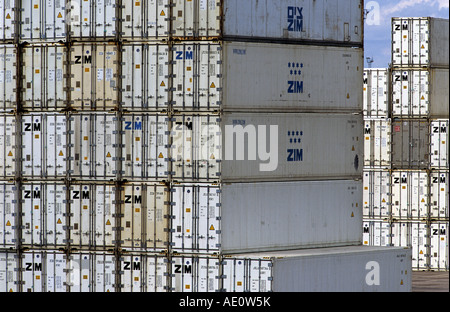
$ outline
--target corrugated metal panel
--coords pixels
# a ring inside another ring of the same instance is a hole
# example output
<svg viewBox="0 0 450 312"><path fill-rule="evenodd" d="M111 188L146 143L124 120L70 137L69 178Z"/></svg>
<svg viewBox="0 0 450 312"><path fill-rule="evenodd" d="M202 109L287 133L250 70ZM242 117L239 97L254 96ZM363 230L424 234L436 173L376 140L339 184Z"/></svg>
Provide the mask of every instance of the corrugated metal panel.
<svg viewBox="0 0 450 312"><path fill-rule="evenodd" d="M166 115L127 114L122 117L122 146L121 150L122 154L122 174L123 178L137 180L152 178L150 179L167 179L169 172L169 119Z"/></svg>
<svg viewBox="0 0 450 312"><path fill-rule="evenodd" d="M210 185L197 185L182 184L174 185L171 191L171 204L172 208L171 225L171 248L176 252L219 252L221 239L221 209L220 190L218 186Z"/></svg>
<svg viewBox="0 0 450 312"><path fill-rule="evenodd" d="M163 184L145 184L131 183L123 186L121 193L121 201L123 204L121 224L121 245L124 250L134 250L141 251L169 249L169 233L170 195L169 188Z"/></svg>
<svg viewBox="0 0 450 312"><path fill-rule="evenodd" d="M5 179L9 179L14 177L16 172L16 162L17 158L16 143L16 118L11 115L0 115L0 146L4 147L0 153L0 177Z"/></svg>
<svg viewBox="0 0 450 312"><path fill-rule="evenodd" d="M118 120L115 114L76 114L70 115L69 124L70 130L69 151L70 176L85 179L92 178L104 180L110 180L115 178L117 173L117 152L118 146L117 142L118 134Z"/></svg>
<svg viewBox="0 0 450 312"><path fill-rule="evenodd" d="M111 110L118 106L118 92L117 83L119 67L118 62L118 47L114 44L87 44L74 44L71 48L70 72L71 74L71 103L73 108L79 110Z"/></svg>
<svg viewBox="0 0 450 312"><path fill-rule="evenodd" d="M328 181L314 182L304 181L302 182L256 183L223 185L222 190L222 253L227 254L239 252L261 251L316 247L351 245L360 244L362 239L362 181Z"/></svg>
<svg viewBox="0 0 450 312"><path fill-rule="evenodd" d="M411 247L412 251L412 268L416 270L428 269L429 248L427 247L429 243L428 238L430 234L429 227L426 223L416 222L392 222L392 246Z"/></svg>
<svg viewBox="0 0 450 312"><path fill-rule="evenodd" d="M363 178L364 189L363 192L363 200L364 204L363 209L363 214L364 218L388 218L390 213L391 197L390 187L392 181L390 172L381 170L365 170Z"/></svg>
<svg viewBox="0 0 450 312"><path fill-rule="evenodd" d="M448 104L449 100L448 92L446 90L449 83L449 69L430 69L428 70L394 70L392 73L392 112L394 117L400 117L407 118L411 117L428 118L448 118L449 114L449 108Z"/></svg>
<svg viewBox="0 0 450 312"><path fill-rule="evenodd" d="M423 219L428 217L428 207L429 193L428 189L429 185L428 180L428 173L425 171L392 171L391 189L392 195L391 214L393 218L406 220L409 219Z"/></svg>
<svg viewBox="0 0 450 312"><path fill-rule="evenodd" d="M260 112L264 110L270 110L278 112L286 110L333 112L361 112L363 107L363 82L361 78L363 71L363 51L359 49L342 48L259 43L232 42L224 44L223 51L223 109L231 111L241 110L245 111L254 110Z"/></svg>
<svg viewBox="0 0 450 312"><path fill-rule="evenodd" d="M169 44L153 44L145 43L139 44L122 45L122 107L127 110L133 111L163 109L169 109L169 104L170 85L169 72L170 68L169 61Z"/></svg>
<svg viewBox="0 0 450 312"><path fill-rule="evenodd" d="M393 67L428 67L449 66L449 21L444 19L425 17L421 18L392 18L392 63Z"/></svg>
<svg viewBox="0 0 450 312"><path fill-rule="evenodd" d="M17 205L17 189L14 183L1 182L0 185L0 248L15 247L17 243L17 239L16 232L17 228L16 223L16 217L18 212Z"/></svg>
<svg viewBox="0 0 450 312"><path fill-rule="evenodd" d="M392 122L392 167L395 169L425 169L429 167L430 157L430 130L428 121L418 120L396 120Z"/></svg>
<svg viewBox="0 0 450 312"><path fill-rule="evenodd" d="M434 270L445 271L449 271L449 244L448 246L449 238L449 225L448 220L447 222L435 223L431 223L431 241L430 250L431 248L430 257L430 269Z"/></svg>
<svg viewBox="0 0 450 312"><path fill-rule="evenodd" d="M348 115L316 114L268 114L264 115L231 113L224 116L222 123L222 132L225 154L222 164L222 181L228 182L290 180L338 179L354 177L362 177L362 164L364 144L362 139L363 129L362 119L358 116ZM249 131L250 135L248 148L244 143L243 135L244 131ZM265 156L261 149L264 144L267 152L270 134L270 154ZM247 150L255 154L245 157L236 152L234 156L235 149L242 153ZM242 135L234 142L232 131L236 131ZM262 143L258 145L258 159L256 155L257 134ZM240 160L241 155L246 160ZM332 159L328 155L333 155ZM252 156L256 160L251 160Z"/></svg>
<svg viewBox="0 0 450 312"><path fill-rule="evenodd" d="M84 183L80 184L74 184L70 186L70 235L70 240L71 246L82 249L83 248L113 248L116 242L115 219L116 212L118 214L116 203L117 203L115 186L107 184L95 184Z"/></svg>
<svg viewBox="0 0 450 312"><path fill-rule="evenodd" d="M448 143L450 140L449 123L449 119L445 120L432 120L430 123L431 145L430 158L430 167L434 169L446 168L450 168L449 157L449 147Z"/></svg>
<svg viewBox="0 0 450 312"><path fill-rule="evenodd" d="M389 168L391 163L391 144L392 146L391 137L391 120L368 119L364 121L365 125L364 132L364 166L368 168Z"/></svg>
<svg viewBox="0 0 450 312"><path fill-rule="evenodd" d="M448 169L445 171L430 172L430 215L432 219L448 220L449 216L449 174Z"/></svg>
<svg viewBox="0 0 450 312"><path fill-rule="evenodd" d="M43 177L50 178L65 177L67 168L67 119L65 115L59 114L32 114L22 116L22 167L21 174L25 177L32 177L36 178Z"/></svg>
<svg viewBox="0 0 450 312"><path fill-rule="evenodd" d="M56 45L49 44L45 45L40 45L26 46L22 51L23 64L22 71L23 79L22 105L25 109L40 110L60 110L66 107L67 103L67 72L66 67L67 49L62 45Z"/></svg>
<svg viewBox="0 0 450 312"><path fill-rule="evenodd" d="M15 47L7 45L0 45L0 110L11 111L15 109L17 105L17 94L16 96L17 88L17 50Z"/></svg>
<svg viewBox="0 0 450 312"><path fill-rule="evenodd" d="M21 4L22 13L21 14L21 31L20 38L24 41L40 41L47 40L60 41L65 40L66 33L65 2L63 1L37 0L32 0Z"/></svg>
<svg viewBox="0 0 450 312"><path fill-rule="evenodd" d="M363 220L363 246L391 246L391 227L389 221L377 220L369 220Z"/></svg>
<svg viewBox="0 0 450 312"><path fill-rule="evenodd" d="M15 292L19 291L19 282L18 284L19 278L19 267L17 259L17 254L14 252L0 251L0 292L4 293L9 292Z"/></svg>
<svg viewBox="0 0 450 312"><path fill-rule="evenodd" d="M382 69L367 69L367 67L364 71L363 78L364 86L363 91L364 97L364 116L367 118L387 118L389 110L389 100L390 76L389 69L384 68Z"/></svg>
<svg viewBox="0 0 450 312"><path fill-rule="evenodd" d="M15 13L16 9L15 4L15 0L5 0L0 3L0 40L10 40L14 39L15 33L15 29L14 22L16 17Z"/></svg>

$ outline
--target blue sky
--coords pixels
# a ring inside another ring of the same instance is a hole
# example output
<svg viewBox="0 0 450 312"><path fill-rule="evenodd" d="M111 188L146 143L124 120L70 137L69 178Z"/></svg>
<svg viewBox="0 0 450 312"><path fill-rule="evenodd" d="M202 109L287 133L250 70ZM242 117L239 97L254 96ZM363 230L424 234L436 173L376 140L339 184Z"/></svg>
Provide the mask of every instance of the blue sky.
<svg viewBox="0 0 450 312"><path fill-rule="evenodd" d="M379 0L375 1L365 0L366 9L371 10L366 21L365 28L365 57L371 57L375 61L371 64L373 68L387 68L391 58L391 17L429 17L449 18L449 0ZM364 66L368 67L367 61Z"/></svg>

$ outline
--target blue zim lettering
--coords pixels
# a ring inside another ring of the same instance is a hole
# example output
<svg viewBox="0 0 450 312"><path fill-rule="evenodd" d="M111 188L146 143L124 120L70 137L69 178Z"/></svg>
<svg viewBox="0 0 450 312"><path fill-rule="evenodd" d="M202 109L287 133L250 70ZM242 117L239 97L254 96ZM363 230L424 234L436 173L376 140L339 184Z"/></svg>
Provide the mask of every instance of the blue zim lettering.
<svg viewBox="0 0 450 312"><path fill-rule="evenodd" d="M290 162L299 162L303 161L303 149L288 149L288 154L287 161Z"/></svg>
<svg viewBox="0 0 450 312"><path fill-rule="evenodd" d="M142 130L142 122L140 121L138 122L134 122L134 127L135 128L132 128L133 124L133 122L129 121L126 121L125 124L125 130Z"/></svg>
<svg viewBox="0 0 450 312"><path fill-rule="evenodd" d="M288 81L289 86L288 89L288 93L303 93L303 81Z"/></svg>
<svg viewBox="0 0 450 312"><path fill-rule="evenodd" d="M185 59L188 60L192 60L193 58L193 51L186 51L185 54ZM176 60L183 60L183 51L176 51Z"/></svg>
<svg viewBox="0 0 450 312"><path fill-rule="evenodd" d="M288 9L288 20L287 18L288 24L288 31L294 31L298 32L303 31L303 15L302 13L303 7L297 7L289 6Z"/></svg>

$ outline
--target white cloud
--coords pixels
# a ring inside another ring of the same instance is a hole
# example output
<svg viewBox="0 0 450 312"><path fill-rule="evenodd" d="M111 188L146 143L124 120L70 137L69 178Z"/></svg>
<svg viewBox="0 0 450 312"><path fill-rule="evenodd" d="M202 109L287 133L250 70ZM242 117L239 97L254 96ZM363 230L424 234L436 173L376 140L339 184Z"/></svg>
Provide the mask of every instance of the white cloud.
<svg viewBox="0 0 450 312"><path fill-rule="evenodd" d="M385 6L382 10L383 14L391 15L392 14L397 13L414 6L419 5L432 7L433 6L438 5L439 9L440 10L445 8L449 8L449 4L448 0L400 0L399 2L394 5L389 6Z"/></svg>

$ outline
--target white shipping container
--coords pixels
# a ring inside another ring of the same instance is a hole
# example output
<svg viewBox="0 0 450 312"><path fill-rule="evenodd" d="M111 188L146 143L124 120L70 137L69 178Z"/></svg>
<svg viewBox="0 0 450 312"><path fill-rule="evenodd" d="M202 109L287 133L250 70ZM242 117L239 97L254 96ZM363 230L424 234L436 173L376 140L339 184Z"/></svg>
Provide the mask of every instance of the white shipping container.
<svg viewBox="0 0 450 312"><path fill-rule="evenodd" d="M13 111L17 106L17 94L16 96L17 88L17 48L11 45L0 45L0 110L7 111Z"/></svg>
<svg viewBox="0 0 450 312"><path fill-rule="evenodd" d="M448 247L449 235L448 231L449 229L449 225L448 220L447 222L435 223L431 223L431 241L430 250L431 248L430 257L430 270L449 271L449 245Z"/></svg>
<svg viewBox="0 0 450 312"><path fill-rule="evenodd" d="M122 118L122 136L121 161L122 169L121 173L123 178L132 180L149 179L167 179L169 172L169 117L165 115L131 114L125 114Z"/></svg>
<svg viewBox="0 0 450 312"><path fill-rule="evenodd" d="M207 258L203 257L197 257L178 255L171 258L171 285L172 283L171 292L198 292L202 293L211 292L217 292L220 288L219 281L220 273L220 263L218 258L212 257Z"/></svg>
<svg viewBox="0 0 450 312"><path fill-rule="evenodd" d="M376 246L380 247L385 246L391 246L391 226L389 222L384 220L364 219L363 222L363 246Z"/></svg>
<svg viewBox="0 0 450 312"><path fill-rule="evenodd" d="M175 184L171 190L171 202L172 210L170 231L171 233L171 247L174 252L198 252L211 253L220 251L221 233L221 200L220 195L221 191L219 187L214 185L203 185Z"/></svg>
<svg viewBox="0 0 450 312"><path fill-rule="evenodd" d="M121 194L122 209L121 228L121 245L123 250L135 250L139 251L160 250L165 250L169 248L169 236L170 194L169 187L163 184L154 184L134 183L132 184L126 184L122 187Z"/></svg>
<svg viewBox="0 0 450 312"><path fill-rule="evenodd" d="M67 117L62 114L31 114L22 116L22 167L21 172L24 177L44 178L62 178L66 175L67 169Z"/></svg>
<svg viewBox="0 0 450 312"><path fill-rule="evenodd" d="M17 189L14 183L1 182L0 185L0 248L5 248L10 247L14 248L18 244L17 238L17 234L16 217L18 213L17 196Z"/></svg>
<svg viewBox="0 0 450 312"><path fill-rule="evenodd" d="M355 181L351 181L282 182L274 184L270 183L224 184L222 188L222 236L221 249L224 254L228 254L240 252L256 252L314 247L324 247L350 245L360 245L362 238L362 181Z"/></svg>
<svg viewBox="0 0 450 312"><path fill-rule="evenodd" d="M216 110L223 109L227 111L295 111L360 112L362 108L362 94L358 90L362 90L362 81L355 73L363 73L363 53L361 49L355 49L324 46L303 46L284 44L240 42L225 42L221 44L212 42L184 42L173 46L172 52L173 66L173 79L172 84L173 98L172 105L177 110ZM323 88L317 86L324 86L332 92L323 92Z"/></svg>
<svg viewBox="0 0 450 312"><path fill-rule="evenodd" d="M387 118L389 111L389 104L390 76L389 69L383 68L370 69L366 68L363 75L363 100L364 114L365 118Z"/></svg>
<svg viewBox="0 0 450 312"><path fill-rule="evenodd" d="M354 115L310 114L268 114L264 115L231 113L222 116L223 156L221 175L222 181L229 182L289 180L299 180L357 178L362 178L362 164L364 145L361 137L363 132L363 124L362 117ZM248 147L244 145L243 132L249 132ZM234 140L232 131L236 131L238 139ZM258 159L255 154L257 150L256 145L258 145ZM244 157L243 152L249 152L248 156ZM269 149L269 156L263 153ZM225 133L228 127L229 134ZM270 148L268 141L270 136ZM329 155L334 155L330 159Z"/></svg>
<svg viewBox="0 0 450 312"><path fill-rule="evenodd" d="M18 292L20 287L18 282L19 278L19 267L16 252L0 251L0 293L13 292Z"/></svg>
<svg viewBox="0 0 450 312"><path fill-rule="evenodd" d="M120 257L120 265L121 269L120 273L121 283L121 292L168 292L168 276L169 262L167 257L157 254L151 255L147 254L129 255L124 255Z"/></svg>
<svg viewBox="0 0 450 312"><path fill-rule="evenodd" d="M245 257L271 259L272 284L272 292L407 292L411 292L412 288L411 281L411 249L407 248L381 247L355 246L344 246L346 247L312 249L243 255L233 255L233 258L241 259Z"/></svg>
<svg viewBox="0 0 450 312"><path fill-rule="evenodd" d="M364 218L379 218L381 219L388 218L390 214L391 198L391 180L392 180L390 171L386 170L365 170L363 176L363 204L364 202L363 213Z"/></svg>
<svg viewBox="0 0 450 312"><path fill-rule="evenodd" d="M391 203L391 216L396 219L408 220L411 219L426 219L429 215L428 209L429 193L428 189L429 187L429 176L427 171L400 171L394 170L391 175L391 192L392 196Z"/></svg>
<svg viewBox="0 0 450 312"><path fill-rule="evenodd" d="M116 242L116 232L114 229L116 226L117 203L115 186L107 184L92 184L85 183L81 184L75 184L71 185L69 194L70 198L70 245L78 249L86 248L98 248L102 249L114 247Z"/></svg>
<svg viewBox="0 0 450 312"><path fill-rule="evenodd" d="M430 158L430 125L428 121L415 119L397 119L392 122L392 152L391 163L393 169L425 169L429 168Z"/></svg>
<svg viewBox="0 0 450 312"><path fill-rule="evenodd" d="M119 69L118 58L118 47L114 44L95 44L82 43L71 46L70 56L71 90L71 105L74 109L81 110L111 110L118 106L118 93L117 82ZM86 4L86 1L81 2Z"/></svg>
<svg viewBox="0 0 450 312"><path fill-rule="evenodd" d="M421 270L428 269L429 263L429 248L430 226L425 223L417 222L400 222L395 221L391 224L392 230L392 246L401 247L410 247L412 250L412 268L415 270Z"/></svg>
<svg viewBox="0 0 450 312"><path fill-rule="evenodd" d="M367 168L389 168L391 163L391 144L392 146L391 137L391 119L367 119L363 122L365 123L364 134L364 166Z"/></svg>
<svg viewBox="0 0 450 312"><path fill-rule="evenodd" d="M227 0L222 3L204 0L196 1L188 1L176 0L170 17L172 21L172 35L176 38L213 38L222 37L233 39L237 37L290 41L323 41L334 44L346 44L361 45L363 38L363 2L342 0L332 2L320 0L315 2L286 0L274 2L264 2L253 0L244 2L236 0Z"/></svg>
<svg viewBox="0 0 450 312"><path fill-rule="evenodd" d="M17 160L16 141L17 130L16 127L17 123L15 117L11 115L0 115L0 146L4 147L0 153L0 178L7 179L14 178L16 173L16 164Z"/></svg>
<svg viewBox="0 0 450 312"><path fill-rule="evenodd" d="M24 109L35 110L60 110L66 107L68 98L67 89L67 71L66 67L67 49L65 46L56 44L40 45L26 46L22 50L22 83L23 87L22 96L22 105Z"/></svg>
<svg viewBox="0 0 450 312"><path fill-rule="evenodd" d="M433 169L445 169L450 167L449 158L449 147L448 143L450 140L449 123L449 119L444 120L432 120L430 123L431 146L430 157L430 167Z"/></svg>
<svg viewBox="0 0 450 312"><path fill-rule="evenodd" d="M69 1L68 14L67 20L70 25L69 32L71 39L91 39L89 38L104 39L115 37L117 28L119 1L115 0L84 0L82 1Z"/></svg>
<svg viewBox="0 0 450 312"><path fill-rule="evenodd" d="M79 253L73 253L69 255L67 266L66 282L67 286L70 286L70 292L101 292L103 293L115 291L116 278L115 265L115 256L111 254L98 252L83 252Z"/></svg>
<svg viewBox="0 0 450 312"><path fill-rule="evenodd" d="M69 122L69 158L70 169L69 174L72 177L82 179L92 178L104 180L113 180L116 176L117 172L118 128L119 130L118 119L115 114L99 114L76 114L70 115Z"/></svg>
<svg viewBox="0 0 450 312"><path fill-rule="evenodd" d="M426 17L410 17L408 18L392 18L392 63L393 67L449 67L449 20L445 19Z"/></svg>
<svg viewBox="0 0 450 312"><path fill-rule="evenodd" d="M448 104L449 100L448 90L449 80L449 69L439 69L420 70L392 70L392 113L394 117L405 118L413 117L416 118L449 118L449 108Z"/></svg>
<svg viewBox="0 0 450 312"><path fill-rule="evenodd" d="M21 32L20 37L22 41L42 41L47 40L60 41L64 41L67 32L66 27L65 1L37 0L32 0L30 1L21 1L21 15L20 28Z"/></svg>
<svg viewBox="0 0 450 312"><path fill-rule="evenodd" d="M16 15L15 14L16 9L15 4L15 0L5 0L0 3L0 41L9 40L13 40L15 36L15 27L14 23Z"/></svg>
<svg viewBox="0 0 450 312"><path fill-rule="evenodd" d="M133 111L163 109L167 110L169 106L170 83L169 74L170 67L169 60L169 45L165 44L138 44L122 45L122 107L127 110ZM126 2L125 7L133 2ZM140 4L137 8L141 8Z"/></svg>
<svg viewBox="0 0 450 312"><path fill-rule="evenodd" d="M430 174L430 215L432 219L448 220L449 216L449 173L448 169L445 171L432 171Z"/></svg>
<svg viewBox="0 0 450 312"><path fill-rule="evenodd" d="M53 248L65 246L67 237L66 228L66 204L65 206L66 193L64 184L42 183L26 183L22 185L21 193L22 209L22 246L33 247L48 247Z"/></svg>

